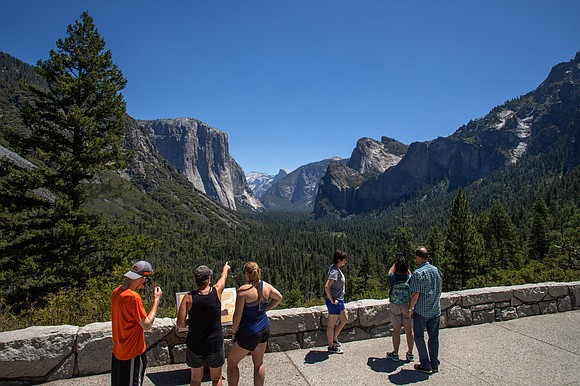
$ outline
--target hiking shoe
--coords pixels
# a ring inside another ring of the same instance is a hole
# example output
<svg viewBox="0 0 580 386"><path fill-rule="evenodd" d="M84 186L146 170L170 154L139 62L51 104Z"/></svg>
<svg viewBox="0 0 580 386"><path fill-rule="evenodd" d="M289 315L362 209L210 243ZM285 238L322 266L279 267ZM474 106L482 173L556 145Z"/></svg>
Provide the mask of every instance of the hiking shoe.
<svg viewBox="0 0 580 386"><path fill-rule="evenodd" d="M333 341L333 343L334 347L341 347L341 344L337 339Z"/></svg>
<svg viewBox="0 0 580 386"><path fill-rule="evenodd" d="M331 347L328 347L328 353L331 354L343 354L343 350L339 347L335 346Z"/></svg>
<svg viewBox="0 0 580 386"><path fill-rule="evenodd" d="M400 361L398 353L392 352L390 352L386 354L386 356L387 358L392 360L395 361Z"/></svg>
<svg viewBox="0 0 580 386"><path fill-rule="evenodd" d="M406 357L407 361L412 362L414 361L414 355L411 353L406 353Z"/></svg>
<svg viewBox="0 0 580 386"><path fill-rule="evenodd" d="M432 370L427 368L422 367L420 364L415 364L414 367L414 369L420 372L422 372L428 374L432 374Z"/></svg>

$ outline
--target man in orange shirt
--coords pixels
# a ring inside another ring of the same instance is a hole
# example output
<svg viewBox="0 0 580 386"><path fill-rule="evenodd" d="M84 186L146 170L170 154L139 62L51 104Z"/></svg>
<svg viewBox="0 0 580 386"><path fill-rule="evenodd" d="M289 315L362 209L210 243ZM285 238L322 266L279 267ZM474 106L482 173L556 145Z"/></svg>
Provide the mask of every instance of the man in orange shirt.
<svg viewBox="0 0 580 386"><path fill-rule="evenodd" d="M148 315L145 311L141 296L134 290L143 289L153 273L151 264L145 261L138 261L124 276L124 283L114 290L111 299L112 331L113 346L112 351L112 362L111 385L136 386L142 385L144 375L147 362L145 353L146 347L144 331L150 329L154 322L158 306L163 292L158 286L154 288L154 303Z"/></svg>

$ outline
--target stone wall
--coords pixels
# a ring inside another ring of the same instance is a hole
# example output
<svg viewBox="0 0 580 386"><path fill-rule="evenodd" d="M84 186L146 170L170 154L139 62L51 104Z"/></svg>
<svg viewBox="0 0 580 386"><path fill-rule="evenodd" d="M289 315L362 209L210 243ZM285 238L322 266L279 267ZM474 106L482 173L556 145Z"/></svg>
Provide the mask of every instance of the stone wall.
<svg viewBox="0 0 580 386"><path fill-rule="evenodd" d="M67 325L30 327L25 329L0 333L0 384L15 384L34 383L101 373L110 371L111 355L111 322L91 324L81 327ZM441 328L496 322L529 316L568 311L580 308L580 282L560 283L551 282L507 287L494 287L444 293L441 298L442 315ZM316 307L275 310L268 313L271 324L271 337L267 346L270 352L322 346L326 345L325 330L328 316L325 305ZM339 338L343 342L389 336L392 332L388 311L389 300L361 300L346 304L349 322ZM153 328L145 333L149 366L154 366L185 362L185 334L177 331L172 318L157 318ZM226 354L231 346L231 327L224 327Z"/></svg>

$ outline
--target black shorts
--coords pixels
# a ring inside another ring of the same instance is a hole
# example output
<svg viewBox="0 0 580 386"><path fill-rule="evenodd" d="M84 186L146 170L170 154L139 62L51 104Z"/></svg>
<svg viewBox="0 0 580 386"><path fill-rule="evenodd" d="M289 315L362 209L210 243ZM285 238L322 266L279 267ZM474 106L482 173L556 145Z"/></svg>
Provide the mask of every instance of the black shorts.
<svg viewBox="0 0 580 386"><path fill-rule="evenodd" d="M194 353L187 346L186 355L186 363L189 367L193 368L197 368L202 367L206 365L211 368L221 368L225 361L224 351L223 347L216 353L205 356L198 355Z"/></svg>
<svg viewBox="0 0 580 386"><path fill-rule="evenodd" d="M113 386L141 386L143 382L147 361L146 354L144 353L139 356L133 358L129 360L118 360L113 353L112 357L111 384Z"/></svg>
<svg viewBox="0 0 580 386"><path fill-rule="evenodd" d="M250 351L254 351L258 344L267 342L269 338L270 334L270 328L268 327L263 330L254 334L238 338L237 337L233 340L242 348Z"/></svg>

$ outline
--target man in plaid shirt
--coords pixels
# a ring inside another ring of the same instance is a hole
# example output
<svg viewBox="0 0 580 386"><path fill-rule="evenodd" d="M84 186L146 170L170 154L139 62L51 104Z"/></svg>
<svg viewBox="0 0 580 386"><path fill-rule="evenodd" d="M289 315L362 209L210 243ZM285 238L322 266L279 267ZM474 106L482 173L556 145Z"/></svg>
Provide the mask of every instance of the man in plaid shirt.
<svg viewBox="0 0 580 386"><path fill-rule="evenodd" d="M438 358L439 344L439 327L441 310L440 305L440 300L442 284L442 275L439 269L429 263L428 258L428 252L427 248L423 246L418 246L415 252L415 261L419 267L413 272L410 282L410 287L411 297L409 305L409 315L413 319L414 337L419 356L420 363L413 366L417 370L429 374L438 372L439 362ZM426 328L428 336L428 350L425 342L424 333Z"/></svg>

